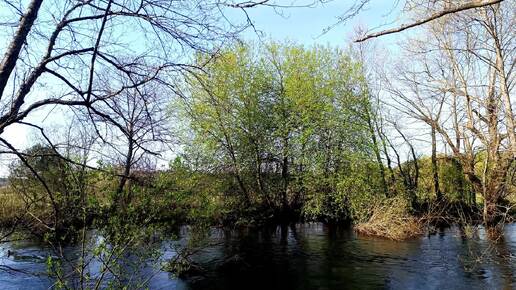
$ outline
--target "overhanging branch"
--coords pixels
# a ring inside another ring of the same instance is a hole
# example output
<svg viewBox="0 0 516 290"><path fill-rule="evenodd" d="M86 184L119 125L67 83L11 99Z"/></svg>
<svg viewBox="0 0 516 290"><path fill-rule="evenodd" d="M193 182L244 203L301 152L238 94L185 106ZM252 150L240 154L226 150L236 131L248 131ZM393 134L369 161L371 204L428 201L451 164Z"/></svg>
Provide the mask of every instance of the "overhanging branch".
<svg viewBox="0 0 516 290"><path fill-rule="evenodd" d="M365 36L354 41L356 42L362 42L372 38L374 38L390 34L401 32L408 29L427 23L440 18L447 15L471 9L483 7L500 3L505 0L476 0L478 1L473 1L460 5L440 11L431 15L428 17L414 22L409 24L405 24L400 26L396 28L384 30L376 33L372 33Z"/></svg>

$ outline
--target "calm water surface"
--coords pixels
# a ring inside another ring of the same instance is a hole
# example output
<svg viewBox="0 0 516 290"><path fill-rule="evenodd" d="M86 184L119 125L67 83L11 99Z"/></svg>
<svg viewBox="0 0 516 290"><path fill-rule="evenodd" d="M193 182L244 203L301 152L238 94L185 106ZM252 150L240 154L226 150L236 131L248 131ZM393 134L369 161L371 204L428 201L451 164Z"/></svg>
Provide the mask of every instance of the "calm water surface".
<svg viewBox="0 0 516 290"><path fill-rule="evenodd" d="M147 286L151 289L387 289L516 289L516 224L505 226L505 240L495 244L486 240L483 231L479 230L474 238L464 238L459 228L449 228L418 239L400 242L357 236L351 230L319 224L299 224L258 230L230 231L215 229L211 233L210 245L194 255L193 259L199 263L205 271L187 279L179 279L168 273L160 270L159 261L142 260L137 253L129 253L119 261L120 267L129 269L127 279L149 279ZM0 264L20 272L0 271L0 289L49 289L55 282L46 275L46 259L53 251L35 243L25 241L12 244L4 244L0 252ZM174 247L179 241L167 240L152 247L162 253L161 262L175 255ZM63 250L72 264L80 252L79 248L70 247ZM94 261L89 265L93 274L100 265ZM182 230L182 236L187 235L187 230ZM100 239L93 234L92 239Z"/></svg>

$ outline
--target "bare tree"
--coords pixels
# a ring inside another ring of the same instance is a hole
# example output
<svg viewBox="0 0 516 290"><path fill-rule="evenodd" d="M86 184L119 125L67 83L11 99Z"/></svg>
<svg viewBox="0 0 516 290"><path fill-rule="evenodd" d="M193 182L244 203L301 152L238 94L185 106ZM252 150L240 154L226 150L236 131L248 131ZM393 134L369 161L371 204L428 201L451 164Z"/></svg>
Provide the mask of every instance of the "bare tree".
<svg viewBox="0 0 516 290"><path fill-rule="evenodd" d="M148 158L154 157L158 158L167 145L172 143L171 137L168 127L170 121L166 108L170 101L164 87L158 83L146 83L140 86L135 85L139 83L133 79L128 80L122 75L120 82L126 82L124 86L132 88L120 92L116 98L110 97L95 105L95 111L98 112L93 119L96 130L103 141L111 150L107 150L106 160L115 158L114 165L120 165L119 180L116 190L116 194L113 206L123 208L131 202L131 181L137 177L133 175L133 169L147 170L146 165ZM110 76L105 79L105 87L109 88L114 78ZM110 154L112 150L115 154Z"/></svg>
<svg viewBox="0 0 516 290"><path fill-rule="evenodd" d="M433 135L437 133L459 161L465 174L477 193L484 197L484 223L490 227L496 225L499 220L498 203L507 194L506 185L508 171L514 159L514 119L510 94L514 86L514 70L515 34L512 28L514 24L514 3L504 2L503 4L493 5L449 15L433 22L426 31L425 38L411 39L409 56L414 60L411 64L412 69L406 68L397 74L403 76L397 90L393 90L399 110L417 118L431 126Z"/></svg>
<svg viewBox="0 0 516 290"><path fill-rule="evenodd" d="M5 138L4 131L13 126L26 126L35 129L53 149L56 142L44 124L39 124L33 117L38 112L47 112L51 119L62 118L62 123L71 122L71 116L83 116L81 122L90 124L101 142L99 146L115 148L123 158L124 170L119 173L120 181L117 192L122 192L131 176L131 169L146 154L153 154L153 146L149 145L164 136L162 130L164 106L157 94L145 86L151 83L158 83L170 90L159 94L174 95L174 77L198 68L190 66L190 57L197 52L213 54L226 42L237 37L238 33L252 24L246 10L259 6L278 6L270 1L184 1L146 0L139 1L97 0L80 1L76 0L31 0L26 2L0 1L0 9L10 12L2 15L1 27L5 28L6 44L0 64L0 140L4 152L26 161L23 150L14 146ZM54 219L60 216L54 192L36 170L32 170L46 190L55 210ZM128 144L125 152L114 144L107 134L123 136ZM230 21L226 14L229 9L242 11L242 21ZM53 151L65 163L76 164L60 150ZM125 80L116 79L122 75Z"/></svg>
<svg viewBox="0 0 516 290"><path fill-rule="evenodd" d="M430 127L431 145L431 156L433 183L433 190L435 195L438 200L442 200L442 194L440 190L437 159L437 131L445 102L445 94L439 93L435 94L433 91L421 84L421 74L428 74L425 71L419 72L410 71L408 67L398 68L396 74L399 77L397 86L401 85L404 89L397 88L391 84L389 90L393 95L393 106L399 111L405 113L410 117L425 123Z"/></svg>

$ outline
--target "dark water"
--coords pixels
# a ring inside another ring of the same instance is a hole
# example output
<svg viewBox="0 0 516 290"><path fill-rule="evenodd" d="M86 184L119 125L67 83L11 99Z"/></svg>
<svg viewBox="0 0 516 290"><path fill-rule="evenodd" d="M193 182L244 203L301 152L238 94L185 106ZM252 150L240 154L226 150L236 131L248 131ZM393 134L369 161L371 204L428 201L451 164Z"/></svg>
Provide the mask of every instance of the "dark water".
<svg viewBox="0 0 516 290"><path fill-rule="evenodd" d="M161 253L160 259L136 258L138 253L126 253L118 262L127 273L127 281L143 280L149 289L456 289L516 289L516 224L506 226L504 240L494 244L486 239L483 230L479 229L472 238L464 238L459 228L451 228L414 240L399 242L356 236L351 230L332 227L320 224L301 224L258 230L232 231L213 230L208 246L191 256L205 270L185 279L179 279L168 273L160 270L160 263L175 255L174 246L178 241L165 241L153 246L149 242L145 249L151 248ZM36 244L24 242L13 244L4 244L1 253L0 263L13 269L0 272L0 289L47 289L52 287L55 280L46 275L46 258L53 251ZM79 248L70 247L63 250L71 264L80 252ZM98 261L92 261L88 267L93 274L100 268ZM63 266L64 274L73 267ZM100 239L93 234L92 239ZM131 287L137 287L135 282Z"/></svg>

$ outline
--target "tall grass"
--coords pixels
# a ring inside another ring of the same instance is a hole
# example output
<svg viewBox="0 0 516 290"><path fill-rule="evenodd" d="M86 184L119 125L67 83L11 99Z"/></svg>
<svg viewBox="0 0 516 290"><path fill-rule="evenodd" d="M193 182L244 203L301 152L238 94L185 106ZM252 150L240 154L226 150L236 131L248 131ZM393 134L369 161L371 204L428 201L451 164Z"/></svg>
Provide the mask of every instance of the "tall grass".
<svg viewBox="0 0 516 290"><path fill-rule="evenodd" d="M15 193L7 186L2 186L4 187L0 187L0 226L9 226L13 224L18 218L24 214L25 204L20 195Z"/></svg>
<svg viewBox="0 0 516 290"><path fill-rule="evenodd" d="M372 209L370 218L365 222L360 223L355 226L356 231L361 234L387 238L387 239L398 240L403 240L421 235L423 232L423 225L421 221L410 213L410 208L409 203L404 197L394 197L378 202Z"/></svg>

